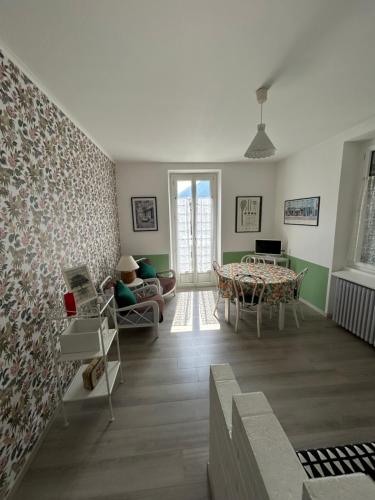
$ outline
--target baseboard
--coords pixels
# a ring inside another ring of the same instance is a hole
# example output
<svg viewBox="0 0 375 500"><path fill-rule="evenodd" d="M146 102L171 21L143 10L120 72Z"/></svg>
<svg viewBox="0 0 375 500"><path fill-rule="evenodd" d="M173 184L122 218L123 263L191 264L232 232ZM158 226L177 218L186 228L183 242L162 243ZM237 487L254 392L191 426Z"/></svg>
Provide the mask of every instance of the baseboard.
<svg viewBox="0 0 375 500"><path fill-rule="evenodd" d="M300 297L299 300L301 302L309 307L321 315L325 317L327 317L327 313L309 302L306 300Z"/></svg>
<svg viewBox="0 0 375 500"><path fill-rule="evenodd" d="M7 495L4 500L11 500L13 499L20 485L32 462L40 448L46 436L59 412L62 406L59 404L38 439L27 460L24 465L21 471L18 475L11 489Z"/></svg>
<svg viewBox="0 0 375 500"><path fill-rule="evenodd" d="M211 500L215 500L213 493L212 487L210 479L209 467L209 463L207 463L207 481L208 491L209 499Z"/></svg>

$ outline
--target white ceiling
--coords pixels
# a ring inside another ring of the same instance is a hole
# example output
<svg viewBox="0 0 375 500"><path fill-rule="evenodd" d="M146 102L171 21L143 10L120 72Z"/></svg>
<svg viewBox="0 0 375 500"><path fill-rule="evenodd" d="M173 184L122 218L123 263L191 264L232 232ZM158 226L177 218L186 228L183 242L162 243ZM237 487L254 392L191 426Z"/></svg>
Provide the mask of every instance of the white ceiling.
<svg viewBox="0 0 375 500"><path fill-rule="evenodd" d="M268 134L278 149L277 159L323 140L375 114L375 0L0 0L0 32L3 45L22 61L39 81L115 160L189 162L248 161L242 157L255 133L259 115L254 91L265 82L272 85L264 111Z"/></svg>

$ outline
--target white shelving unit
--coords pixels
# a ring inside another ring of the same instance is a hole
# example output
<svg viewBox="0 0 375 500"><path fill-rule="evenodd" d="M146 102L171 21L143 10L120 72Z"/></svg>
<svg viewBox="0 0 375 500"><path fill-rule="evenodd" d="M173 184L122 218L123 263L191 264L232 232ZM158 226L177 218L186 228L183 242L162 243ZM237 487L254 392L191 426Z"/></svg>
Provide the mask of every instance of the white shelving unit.
<svg viewBox="0 0 375 500"><path fill-rule="evenodd" d="M51 323L51 341L55 356L55 372L58 382L58 389L65 425L68 425L68 421L65 407L65 403L79 401L90 400L98 398L107 397L108 401L110 416L110 422L114 422L114 417L111 397L118 374L120 373L120 382L123 383L123 376L120 351L118 329L115 307L114 295L100 295L88 305L85 305L75 316L68 316L62 310L52 313L50 323L57 322L58 329L61 333L61 328L67 326L71 320L82 318L99 318L99 331L101 348L97 351L74 352L67 354L62 354L59 349L59 342L53 335L54 328ZM82 375L88 365L83 361L103 357L105 366L104 373L93 390L88 390L84 388ZM64 394L60 373L61 363L80 361L82 362ZM112 317L115 328L107 330L103 328L103 318L108 312L109 311ZM111 346L115 340L117 348L117 361L108 361L107 356Z"/></svg>
<svg viewBox="0 0 375 500"><path fill-rule="evenodd" d="M68 402L79 401L87 399L93 399L108 396L105 377L103 375L93 390L89 391L84 388L82 380L82 373L88 365L86 364L82 364L72 381L63 398L63 402ZM116 361L109 361L107 365L110 393L111 395L117 375L120 368L120 362Z"/></svg>

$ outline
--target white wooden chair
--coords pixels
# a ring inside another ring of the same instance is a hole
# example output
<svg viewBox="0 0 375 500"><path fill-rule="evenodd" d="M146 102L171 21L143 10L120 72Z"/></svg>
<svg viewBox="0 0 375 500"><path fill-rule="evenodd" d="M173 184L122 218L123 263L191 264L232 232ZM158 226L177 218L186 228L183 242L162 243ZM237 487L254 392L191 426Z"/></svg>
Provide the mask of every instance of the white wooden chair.
<svg viewBox="0 0 375 500"><path fill-rule="evenodd" d="M220 266L217 261L213 261L212 265L213 269L217 282L217 296L215 306L213 313L213 315L217 318L218 318L217 314L218 306L220 299L221 297L222 299L222 293L219 284L219 280L220 280L219 276Z"/></svg>
<svg viewBox="0 0 375 500"><path fill-rule="evenodd" d="M236 315L235 331L237 334L239 320L242 313L255 313L257 317L257 335L260 339L260 329L262 322L262 304L263 296L266 285L264 279L256 275L243 274L236 276L233 280L233 287L235 291ZM244 282L244 280L248 280L250 278L253 282L251 293L246 293L246 288L248 288Z"/></svg>
<svg viewBox="0 0 375 500"><path fill-rule="evenodd" d="M297 308L298 307L302 320L304 320L304 316L300 300L300 294L303 281L308 271L308 268L306 267L297 275L296 282L296 286L294 292L294 298L292 302L293 312L297 328L299 328L299 323L296 310Z"/></svg>
<svg viewBox="0 0 375 500"><path fill-rule="evenodd" d="M246 255L241 258L241 263L248 263L261 264L272 263L273 265L277 265L277 262L275 258L269 257L266 258L261 256L250 254Z"/></svg>
<svg viewBox="0 0 375 500"><path fill-rule="evenodd" d="M152 327L153 329L155 338L158 338L158 328L160 316L160 311L158 302L151 299L157 295L160 295L158 287L154 285L147 285L133 291L137 298L137 300L142 299L149 298L150 300L143 301L126 307L119 308L116 302L116 320L118 329ZM112 277L108 276L100 285L100 291L104 294L108 294L109 286L113 279ZM112 315L114 311L111 309Z"/></svg>
<svg viewBox="0 0 375 500"><path fill-rule="evenodd" d="M244 255L241 259L241 263L254 263L256 262L256 258L255 256L251 254L246 254L248 255Z"/></svg>

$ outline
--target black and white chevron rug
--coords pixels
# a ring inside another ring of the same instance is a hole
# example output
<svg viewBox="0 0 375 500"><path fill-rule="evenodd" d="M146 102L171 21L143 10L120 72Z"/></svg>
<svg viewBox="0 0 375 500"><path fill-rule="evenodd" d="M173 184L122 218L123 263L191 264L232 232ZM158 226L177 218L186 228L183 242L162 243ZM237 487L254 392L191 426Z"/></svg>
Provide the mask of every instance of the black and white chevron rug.
<svg viewBox="0 0 375 500"><path fill-rule="evenodd" d="M317 478L350 474L359 472L367 474L375 481L375 442L353 444L341 446L325 448L302 450L296 451L297 455L309 478Z"/></svg>

